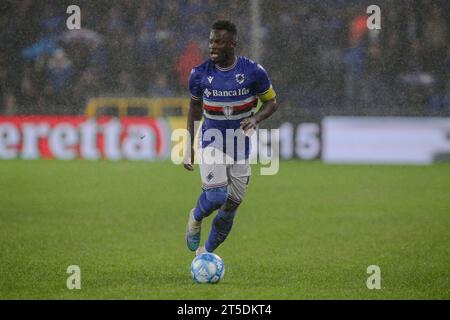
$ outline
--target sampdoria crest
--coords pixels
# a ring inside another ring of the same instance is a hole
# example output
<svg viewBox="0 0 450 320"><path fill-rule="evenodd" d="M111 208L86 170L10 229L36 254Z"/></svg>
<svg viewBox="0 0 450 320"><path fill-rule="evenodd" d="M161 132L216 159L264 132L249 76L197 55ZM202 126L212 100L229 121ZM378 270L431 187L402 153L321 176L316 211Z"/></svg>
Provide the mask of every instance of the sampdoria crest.
<svg viewBox="0 0 450 320"><path fill-rule="evenodd" d="M227 118L231 116L233 112L233 107L231 106L224 106L223 108L223 112L224 114Z"/></svg>
<svg viewBox="0 0 450 320"><path fill-rule="evenodd" d="M244 74L236 74L235 77L236 77L236 81L240 84L242 84L245 80Z"/></svg>

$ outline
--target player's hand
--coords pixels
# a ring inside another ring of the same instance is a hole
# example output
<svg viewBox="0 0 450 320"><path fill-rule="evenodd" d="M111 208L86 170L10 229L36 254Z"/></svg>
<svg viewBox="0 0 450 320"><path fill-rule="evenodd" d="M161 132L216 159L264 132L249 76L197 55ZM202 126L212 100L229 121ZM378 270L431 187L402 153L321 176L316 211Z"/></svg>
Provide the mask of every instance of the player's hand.
<svg viewBox="0 0 450 320"><path fill-rule="evenodd" d="M246 118L241 121L240 124L241 129L243 130L246 135L248 131L252 129L256 129L257 122L255 118L253 117L248 117L250 118Z"/></svg>
<svg viewBox="0 0 450 320"><path fill-rule="evenodd" d="M194 152L194 148L191 148L190 159L186 161L185 162L183 165L185 169L187 169L189 171L194 171L194 167L193 166L195 153Z"/></svg>

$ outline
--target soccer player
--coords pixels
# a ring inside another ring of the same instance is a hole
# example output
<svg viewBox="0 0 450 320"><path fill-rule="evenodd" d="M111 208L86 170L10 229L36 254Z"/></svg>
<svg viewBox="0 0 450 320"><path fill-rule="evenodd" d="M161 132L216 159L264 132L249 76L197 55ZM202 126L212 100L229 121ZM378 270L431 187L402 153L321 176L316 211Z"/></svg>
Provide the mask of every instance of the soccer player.
<svg viewBox="0 0 450 320"><path fill-rule="evenodd" d="M188 248L196 253L213 252L226 238L231 230L236 212L246 191L251 173L249 161L249 134L259 123L273 114L277 110L276 96L267 73L262 66L243 56L236 56L235 52L237 44L237 28L231 21L215 21L212 26L209 38L209 48L210 58L200 65L192 69L189 81L189 88L191 97L187 123L187 128L190 135L190 159L185 160L184 167L193 172L195 123L205 117L201 129L202 138L199 144L199 149L211 148L232 158L233 162L211 163L207 161L199 162L203 190L194 208L190 211L186 231L186 240ZM201 221L218 209L218 213L213 219L210 233L204 246L200 246ZM237 144L235 138L226 140L226 129L234 130L236 139L242 138L246 143ZM204 138L211 129L222 134L222 139ZM258 99L262 102L260 109L255 113Z"/></svg>

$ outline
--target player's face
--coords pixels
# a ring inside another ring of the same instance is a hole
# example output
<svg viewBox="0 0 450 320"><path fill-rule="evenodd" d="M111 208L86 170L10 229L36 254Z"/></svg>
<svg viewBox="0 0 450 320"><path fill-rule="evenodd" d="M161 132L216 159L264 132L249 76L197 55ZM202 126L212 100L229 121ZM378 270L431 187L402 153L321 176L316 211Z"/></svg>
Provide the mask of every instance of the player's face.
<svg viewBox="0 0 450 320"><path fill-rule="evenodd" d="M213 62L218 64L226 62L230 59L229 58L234 56L235 41L232 35L225 30L212 30L210 34L209 41L209 45L210 57Z"/></svg>

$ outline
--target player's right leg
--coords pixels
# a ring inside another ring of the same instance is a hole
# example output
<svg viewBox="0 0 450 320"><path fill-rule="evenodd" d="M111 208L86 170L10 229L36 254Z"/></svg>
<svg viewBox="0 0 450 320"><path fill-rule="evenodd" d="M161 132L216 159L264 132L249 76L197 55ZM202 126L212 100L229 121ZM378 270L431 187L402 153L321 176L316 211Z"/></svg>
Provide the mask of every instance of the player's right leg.
<svg viewBox="0 0 450 320"><path fill-rule="evenodd" d="M201 227L201 223L204 217L208 217L211 213L220 208L227 198L227 186L225 186L207 189L202 192L198 200L195 208L190 211L187 225L186 230L186 240L188 248L192 251L194 251L198 248L200 241Z"/></svg>
<svg viewBox="0 0 450 320"><path fill-rule="evenodd" d="M249 164L234 164L230 166L228 175L229 175L228 195L227 199L221 207L218 212L212 223L210 234L205 244L205 251L212 252L222 243L223 243L229 234L232 228L234 219L238 208L242 200L247 189L249 180L251 173L251 169Z"/></svg>
<svg viewBox="0 0 450 320"><path fill-rule="evenodd" d="M226 169L226 164L209 163L199 163L203 191L199 197L195 208L191 210L186 230L186 240L188 248L192 251L195 251L199 246L200 241L201 225L203 218L207 217L223 205L227 198L228 191L227 189L228 181Z"/></svg>

